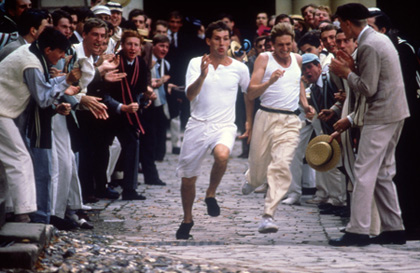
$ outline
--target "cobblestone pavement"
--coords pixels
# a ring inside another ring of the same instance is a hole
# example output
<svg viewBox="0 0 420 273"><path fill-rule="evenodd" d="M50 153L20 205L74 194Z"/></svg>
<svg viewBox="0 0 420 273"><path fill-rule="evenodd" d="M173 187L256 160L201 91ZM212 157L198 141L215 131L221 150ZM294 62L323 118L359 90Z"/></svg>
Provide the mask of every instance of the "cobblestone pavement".
<svg viewBox="0 0 420 273"><path fill-rule="evenodd" d="M94 223L96 233L112 235L126 246L141 248L148 253L193 262L204 262L241 271L294 272L420 272L420 241L410 241L404 246L388 245L372 245L365 247L353 247L333 248L327 244L328 239L341 236L340 230L345 224L345 220L336 216L320 215L317 206L305 204L304 199L301 206L279 205L275 218L280 230L274 234L260 234L257 230L263 209L263 194L241 195L240 188L243 182L243 174L247 168L247 160L236 158L241 151L239 141L235 147L225 175L218 190L217 199L221 208L221 216L211 217L207 215L204 199L213 157L209 154L203 164L201 174L197 181L197 196L193 209L195 225L191 232L193 240L175 240L175 233L182 220L182 210L180 194L180 180L175 175L177 156L168 154L163 162L157 164L161 179L168 184L164 187L141 184L138 190L148 198L144 201L103 201L95 206L99 208L103 207ZM139 182L144 178L139 174ZM305 195L303 199L311 198Z"/></svg>

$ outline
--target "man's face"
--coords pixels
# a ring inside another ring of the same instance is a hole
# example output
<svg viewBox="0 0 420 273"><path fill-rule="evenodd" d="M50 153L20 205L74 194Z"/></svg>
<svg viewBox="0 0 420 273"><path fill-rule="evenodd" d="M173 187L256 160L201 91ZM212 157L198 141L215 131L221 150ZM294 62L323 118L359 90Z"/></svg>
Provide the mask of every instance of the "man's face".
<svg viewBox="0 0 420 273"><path fill-rule="evenodd" d="M163 25L156 25L155 30L155 36L156 34L167 35L168 28Z"/></svg>
<svg viewBox="0 0 420 273"><path fill-rule="evenodd" d="M72 28L72 32L74 32L76 30L78 22L78 16L76 14L72 14L74 15L71 15L72 19L72 24L71 22Z"/></svg>
<svg viewBox="0 0 420 273"><path fill-rule="evenodd" d="M234 22L229 19L230 18L225 17L221 20L232 30L233 30L234 24Z"/></svg>
<svg viewBox="0 0 420 273"><path fill-rule="evenodd" d="M99 55L100 55L104 54L108 47L109 39L110 36L109 36L105 39L104 39L100 47Z"/></svg>
<svg viewBox="0 0 420 273"><path fill-rule="evenodd" d="M349 21L347 20L344 21L340 18L339 17L340 27L343 31L346 37L346 38L350 39L351 38L355 39L358 37L354 37L352 29Z"/></svg>
<svg viewBox="0 0 420 273"><path fill-rule="evenodd" d="M102 20L106 22L111 22L111 18L110 15L106 14L98 14L96 15L95 16L95 17Z"/></svg>
<svg viewBox="0 0 420 273"><path fill-rule="evenodd" d="M69 39L73 33L72 28L72 26L69 20L69 19L62 17L58 22L56 27L55 25L55 29L59 31L64 35L65 35L67 39Z"/></svg>
<svg viewBox="0 0 420 273"><path fill-rule="evenodd" d="M268 15L265 13L259 13L258 15L257 13L256 22L257 28L261 26L262 25L267 26L268 22Z"/></svg>
<svg viewBox="0 0 420 273"><path fill-rule="evenodd" d="M183 24L181 18L177 17L171 17L168 23L169 29L172 31L170 32L177 33L179 31Z"/></svg>
<svg viewBox="0 0 420 273"><path fill-rule="evenodd" d="M111 10L111 16L110 20L113 26L116 27L120 25L121 23L122 17L122 13L118 11L113 10L112 12Z"/></svg>
<svg viewBox="0 0 420 273"><path fill-rule="evenodd" d="M331 20L331 19L327 11L323 10L316 9L314 16L314 22L316 26L320 24L318 23L325 20Z"/></svg>
<svg viewBox="0 0 420 273"><path fill-rule="evenodd" d="M320 53L322 49L322 47L321 46L317 47L314 46L309 44L305 44L300 47L300 50L305 53L311 53L317 55L318 57Z"/></svg>
<svg viewBox="0 0 420 273"><path fill-rule="evenodd" d="M321 33L321 40L324 46L328 51L329 52L335 54L337 50L335 39L336 34L336 30L329 30Z"/></svg>
<svg viewBox="0 0 420 273"><path fill-rule="evenodd" d="M134 23L137 29L145 29L146 27L145 16L143 15L137 15L139 16L132 17L131 21Z"/></svg>
<svg viewBox="0 0 420 273"><path fill-rule="evenodd" d="M50 25L47 19L43 19L41 22L40 26L39 27L36 31L36 34L34 35L34 39L37 40L39 36L43 31L45 28L46 27Z"/></svg>
<svg viewBox="0 0 420 273"><path fill-rule="evenodd" d="M344 33L338 33L336 36L336 43L338 50L342 50L348 54L351 55L354 51L356 48L356 44L353 39L347 39Z"/></svg>
<svg viewBox="0 0 420 273"><path fill-rule="evenodd" d="M32 7L32 5L31 0L17 0L16 2L16 6L14 10L10 11L10 15L11 15L14 17L19 18L23 12L24 11Z"/></svg>
<svg viewBox="0 0 420 273"><path fill-rule="evenodd" d="M313 27L314 21L314 11L315 11L313 7L310 6L306 8L303 13L303 16L306 23Z"/></svg>
<svg viewBox="0 0 420 273"><path fill-rule="evenodd" d="M274 51L277 56L283 59L289 57L291 52L292 52L293 40L291 36L289 35L283 35L275 38L274 45Z"/></svg>
<svg viewBox="0 0 420 273"><path fill-rule="evenodd" d="M322 72L322 69L320 64L309 63L307 64L302 65L302 72L304 76L309 83L316 83L318 79Z"/></svg>
<svg viewBox="0 0 420 273"><path fill-rule="evenodd" d="M88 33L83 33L83 45L85 52L86 56L88 57L92 55L99 55L100 53L101 48L102 44L106 37L106 32L105 28L92 28L92 30Z"/></svg>
<svg viewBox="0 0 420 273"><path fill-rule="evenodd" d="M256 51L257 55L258 55L263 52L265 51L265 45L266 39L261 39L263 40L259 40L255 46Z"/></svg>
<svg viewBox="0 0 420 273"><path fill-rule="evenodd" d="M65 51L62 50L57 48L53 50L50 49L50 47L48 47L44 49L44 54L47 61L50 65L56 65L59 60L65 57Z"/></svg>
<svg viewBox="0 0 420 273"><path fill-rule="evenodd" d="M136 57L140 55L141 51L141 41L139 38L135 37L129 37L131 38L127 38L122 45L122 51L124 55L129 61L133 61Z"/></svg>
<svg viewBox="0 0 420 273"><path fill-rule="evenodd" d="M206 41L210 48L210 54L212 54L216 56L223 56L227 55L227 52L231 41L229 37L229 32L226 30L221 30L223 31L218 30L214 30L211 38L206 38Z"/></svg>
<svg viewBox="0 0 420 273"><path fill-rule="evenodd" d="M167 55L169 48L169 43L163 42L161 43L157 43L157 44L153 46L153 53L157 58L162 59Z"/></svg>
<svg viewBox="0 0 420 273"><path fill-rule="evenodd" d="M265 50L263 51L270 52L274 52L274 47L272 42L271 39L265 39L265 43L264 46Z"/></svg>

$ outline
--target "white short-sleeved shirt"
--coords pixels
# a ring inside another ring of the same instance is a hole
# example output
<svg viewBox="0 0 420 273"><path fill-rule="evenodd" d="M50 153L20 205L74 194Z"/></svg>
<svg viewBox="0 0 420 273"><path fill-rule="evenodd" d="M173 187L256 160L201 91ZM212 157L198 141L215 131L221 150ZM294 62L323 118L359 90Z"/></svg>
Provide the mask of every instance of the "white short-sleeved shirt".
<svg viewBox="0 0 420 273"><path fill-rule="evenodd" d="M199 93L191 102L191 117L197 120L219 123L233 123L235 119L235 104L239 85L245 93L249 84L249 71L246 65L236 60L232 59L232 63L228 66L220 65L215 70L213 65L209 65L209 70ZM186 77L186 89L197 80L201 72L200 66L202 57L196 57L191 60L188 66Z"/></svg>

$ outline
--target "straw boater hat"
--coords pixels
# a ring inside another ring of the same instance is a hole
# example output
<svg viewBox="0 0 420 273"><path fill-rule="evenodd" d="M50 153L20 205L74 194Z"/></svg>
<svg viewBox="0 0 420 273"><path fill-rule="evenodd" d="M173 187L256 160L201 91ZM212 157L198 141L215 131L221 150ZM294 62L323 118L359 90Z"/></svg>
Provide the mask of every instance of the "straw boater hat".
<svg viewBox="0 0 420 273"><path fill-rule="evenodd" d="M335 139L330 143L328 142L330 137L329 135L319 135L311 140L308 145L306 151L306 160L311 167L317 171L325 172L333 168L338 164L340 157L341 153L339 144Z"/></svg>

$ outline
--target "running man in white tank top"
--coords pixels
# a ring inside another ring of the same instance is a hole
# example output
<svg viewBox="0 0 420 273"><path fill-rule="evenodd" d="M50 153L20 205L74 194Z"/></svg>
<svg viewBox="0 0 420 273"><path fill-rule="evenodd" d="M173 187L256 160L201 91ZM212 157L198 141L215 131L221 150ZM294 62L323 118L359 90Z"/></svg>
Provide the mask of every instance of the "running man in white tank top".
<svg viewBox="0 0 420 273"><path fill-rule="evenodd" d="M210 216L217 216L221 213L215 197L217 188L226 170L228 159L236 138L237 128L235 124L235 107L238 85L245 93L249 83L249 71L246 65L229 57L227 51L230 44L230 29L220 20L209 25L206 30L206 41L210 49L210 54L191 59L186 74L186 96L191 102L191 116L187 123L177 169L177 176L182 178L181 193L184 214L184 218L176 234L176 239L190 239L190 233L193 223L192 209L195 197L195 183L201 171L201 163L210 148L213 152L214 162L211 172L209 186L206 192L205 202L207 206L207 211Z"/></svg>
<svg viewBox="0 0 420 273"><path fill-rule="evenodd" d="M247 92L248 99L254 99L260 97L261 105L255 116L255 121L252 128L252 135L249 158L249 168L245 175L247 180L242 187L242 194L250 194L257 187L267 182L269 187L265 200L265 205L262 222L257 230L261 233L268 233L277 232L278 228L274 222L273 217L278 204L286 193L291 183L291 173L289 168L299 140L299 134L302 124L298 116L299 100L308 117L315 112L307 103L305 89L301 80L301 73L302 57L292 52L294 33L292 26L287 23L279 23L272 28L271 39L274 46L274 52L269 52L259 55L254 64L254 69ZM252 110L247 110L247 125L252 126ZM253 102L247 101L248 105L252 106Z"/></svg>

